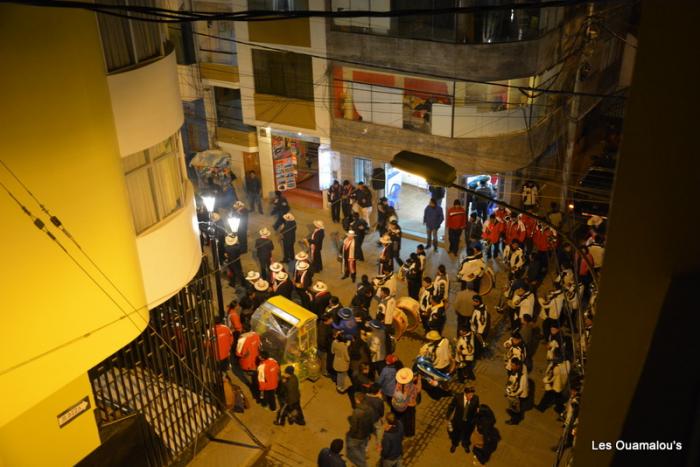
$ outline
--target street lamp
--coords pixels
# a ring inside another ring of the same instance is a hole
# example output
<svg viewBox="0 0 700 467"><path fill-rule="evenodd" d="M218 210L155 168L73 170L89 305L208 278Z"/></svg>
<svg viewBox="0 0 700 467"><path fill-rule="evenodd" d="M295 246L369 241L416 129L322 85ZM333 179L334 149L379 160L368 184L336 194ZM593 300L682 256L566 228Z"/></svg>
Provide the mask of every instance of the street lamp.
<svg viewBox="0 0 700 467"><path fill-rule="evenodd" d="M236 216L232 216L227 219L227 221L231 230L234 235L237 234L240 223L240 218Z"/></svg>
<svg viewBox="0 0 700 467"><path fill-rule="evenodd" d="M223 321L224 317L224 311L222 285L221 281L219 255L219 246L218 241L217 228L221 229L212 219L213 212L216 200L215 196L211 195L202 196L203 203L209 214L209 219L207 223L208 233L211 241L214 269L215 284L218 306L218 315Z"/></svg>

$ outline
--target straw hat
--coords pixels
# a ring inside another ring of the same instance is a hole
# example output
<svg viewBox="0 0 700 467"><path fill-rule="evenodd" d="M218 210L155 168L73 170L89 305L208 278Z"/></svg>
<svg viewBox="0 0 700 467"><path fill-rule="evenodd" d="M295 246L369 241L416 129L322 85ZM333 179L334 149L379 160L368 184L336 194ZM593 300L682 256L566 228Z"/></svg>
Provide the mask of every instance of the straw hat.
<svg viewBox="0 0 700 467"><path fill-rule="evenodd" d="M237 201L233 204L233 208L238 210L239 209L245 207L245 204L241 201Z"/></svg>
<svg viewBox="0 0 700 467"><path fill-rule="evenodd" d="M295 255L295 259L298 261L303 261L308 260L309 257L307 253L303 251L301 251Z"/></svg>
<svg viewBox="0 0 700 467"><path fill-rule="evenodd" d="M221 218L220 214L217 212L212 212L211 215L211 220L214 222L216 222L220 220Z"/></svg>
<svg viewBox="0 0 700 467"><path fill-rule="evenodd" d="M320 292L327 291L328 289L326 284L321 281L317 281L312 287L312 291L316 292Z"/></svg>
<svg viewBox="0 0 700 467"><path fill-rule="evenodd" d="M603 219L599 216L595 215L591 215L587 222L588 227L589 226L593 226L597 227L601 225L603 221Z"/></svg>
<svg viewBox="0 0 700 467"><path fill-rule="evenodd" d="M270 236L271 233L270 232L268 228L262 228L259 232L260 237L266 238Z"/></svg>
<svg viewBox="0 0 700 467"><path fill-rule="evenodd" d="M269 284L266 280L262 279L258 279L254 284L254 288L259 291L263 292L268 290L269 288Z"/></svg>
<svg viewBox="0 0 700 467"><path fill-rule="evenodd" d="M315 220L314 219L313 224L316 228L323 229L324 229L324 225L323 221L319 220Z"/></svg>
<svg viewBox="0 0 700 467"><path fill-rule="evenodd" d="M354 236L355 234L354 230L349 230L347 233L348 236Z"/></svg>
<svg viewBox="0 0 700 467"><path fill-rule="evenodd" d="M227 246L231 246L236 245L239 241L238 242L238 237L235 235L227 235L225 238L225 243Z"/></svg>
<svg viewBox="0 0 700 467"><path fill-rule="evenodd" d="M260 279L260 275L259 272L251 270L251 271L248 272L245 278L248 281L252 283L253 283L259 279Z"/></svg>
<svg viewBox="0 0 700 467"><path fill-rule="evenodd" d="M391 238L387 235L383 235L379 240L381 244L388 244L392 243L392 242Z"/></svg>
<svg viewBox="0 0 700 467"><path fill-rule="evenodd" d="M309 263L305 261L298 261L295 266L295 270L300 271L304 271L308 269L309 269Z"/></svg>
<svg viewBox="0 0 700 467"><path fill-rule="evenodd" d="M397 371L396 376L396 381L400 384L406 384L410 383L413 379L414 375L412 369L405 367Z"/></svg>
<svg viewBox="0 0 700 467"><path fill-rule="evenodd" d="M281 263L277 262L273 262L269 267L269 268L273 273L277 273L283 270L283 266Z"/></svg>
<svg viewBox="0 0 700 467"><path fill-rule="evenodd" d="M287 280L288 276L288 274L287 273L283 271L280 271L275 274L275 279L279 281L283 281Z"/></svg>
<svg viewBox="0 0 700 467"><path fill-rule="evenodd" d="M427 333L425 337L429 340L432 341L437 341L441 339L442 337L438 331L436 330L432 330Z"/></svg>
<svg viewBox="0 0 700 467"><path fill-rule="evenodd" d="M295 219L294 215L291 213L287 213L283 215L283 219L286 221L294 221Z"/></svg>

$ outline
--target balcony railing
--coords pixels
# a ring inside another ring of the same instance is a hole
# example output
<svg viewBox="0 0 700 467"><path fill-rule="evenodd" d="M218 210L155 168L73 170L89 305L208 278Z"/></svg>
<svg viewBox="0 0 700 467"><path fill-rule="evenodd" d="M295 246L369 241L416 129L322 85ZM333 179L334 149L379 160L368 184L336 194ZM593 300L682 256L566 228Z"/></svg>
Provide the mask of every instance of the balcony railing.
<svg viewBox="0 0 700 467"><path fill-rule="evenodd" d="M564 7L542 8L497 10L471 13L453 13L433 15L414 15L390 18L371 17L343 18L334 19L331 26L332 30L371 34L410 39L452 43L477 44L498 43L531 40L536 39L559 26L564 18ZM331 7L333 11L367 10L372 11L390 11L412 9L440 9L464 6L467 2L454 0L331 0ZM469 6L487 2L476 0L468 3ZM489 5L495 4L490 0Z"/></svg>

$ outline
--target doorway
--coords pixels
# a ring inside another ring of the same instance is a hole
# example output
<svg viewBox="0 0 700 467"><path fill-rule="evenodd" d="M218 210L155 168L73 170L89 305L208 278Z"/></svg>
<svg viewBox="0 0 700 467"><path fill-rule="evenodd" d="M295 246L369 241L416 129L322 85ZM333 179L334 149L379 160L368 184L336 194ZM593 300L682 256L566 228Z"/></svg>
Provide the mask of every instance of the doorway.
<svg viewBox="0 0 700 467"><path fill-rule="evenodd" d="M392 167L390 164L385 164L386 177L385 194L389 202L397 211L401 228L404 233L422 238L426 238L426 230L423 221L424 210L433 196L429 185L425 179ZM438 237L441 242L444 238L445 222L438 231ZM444 210L446 203L446 195L437 204Z"/></svg>
<svg viewBox="0 0 700 467"><path fill-rule="evenodd" d="M319 159L319 150L320 142L318 138L306 136L302 134L272 130L271 139L275 181L275 189L284 192L285 196L292 202L315 208L322 208L323 204L322 187L320 182Z"/></svg>

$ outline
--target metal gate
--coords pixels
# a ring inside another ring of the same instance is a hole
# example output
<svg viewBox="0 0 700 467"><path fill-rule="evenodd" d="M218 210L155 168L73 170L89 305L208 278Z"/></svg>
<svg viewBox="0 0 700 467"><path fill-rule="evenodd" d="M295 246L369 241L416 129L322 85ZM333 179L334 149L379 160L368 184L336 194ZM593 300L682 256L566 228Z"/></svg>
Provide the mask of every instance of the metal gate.
<svg viewBox="0 0 700 467"><path fill-rule="evenodd" d="M148 466L159 466L185 463L195 455L199 436L210 430L222 416L223 384L214 353L213 330L214 320L208 262L205 258L195 279L168 301L150 311L150 326L132 342L90 370L89 375L97 407L96 416L101 435L106 435L112 425L123 418L141 414L151 429L143 430L147 449Z"/></svg>

